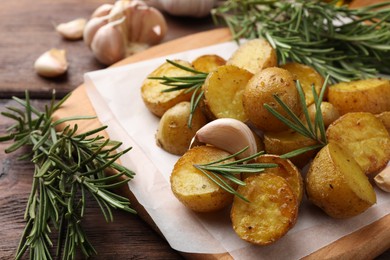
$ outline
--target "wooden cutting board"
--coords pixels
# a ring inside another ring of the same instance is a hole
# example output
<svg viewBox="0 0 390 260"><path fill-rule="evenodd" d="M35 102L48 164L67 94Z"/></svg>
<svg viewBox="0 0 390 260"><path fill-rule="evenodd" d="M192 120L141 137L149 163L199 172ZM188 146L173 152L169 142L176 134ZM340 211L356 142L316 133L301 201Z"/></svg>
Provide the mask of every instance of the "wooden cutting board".
<svg viewBox="0 0 390 260"><path fill-rule="evenodd" d="M321 249L306 257L305 259L371 259L381 254L390 248L390 214L381 219ZM149 49L143 52L125 59L112 66L120 66L140 61L163 56L178 52L185 51L224 42L231 40L231 35L227 29L215 29L215 30L199 33L172 41ZM56 117L60 118L78 115L95 115L95 112L86 93L85 86L81 84L73 93L60 110L56 113ZM140 216L151 226L158 231L158 227L153 222L146 212L131 193L126 186L121 192L128 196ZM215 255L183 254L186 258L197 259L232 259L229 254ZM92 121L88 120L87 122L77 121L80 131L85 131L101 125L97 119Z"/></svg>

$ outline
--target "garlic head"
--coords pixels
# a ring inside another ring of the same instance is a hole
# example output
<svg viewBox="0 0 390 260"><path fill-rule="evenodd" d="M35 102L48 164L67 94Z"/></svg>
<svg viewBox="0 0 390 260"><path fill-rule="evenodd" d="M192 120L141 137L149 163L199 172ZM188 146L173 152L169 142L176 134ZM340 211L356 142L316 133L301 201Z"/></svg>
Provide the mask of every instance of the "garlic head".
<svg viewBox="0 0 390 260"><path fill-rule="evenodd" d="M68 63L66 59L66 51L61 49L56 49L54 48L44 53L35 61L34 66L35 71L40 75L44 77L54 77L59 76L63 74L67 71L68 65Z"/></svg>
<svg viewBox="0 0 390 260"><path fill-rule="evenodd" d="M84 28L86 24L86 19L80 18L64 23L62 23L56 26L56 31L66 39L71 40L78 40L82 38L83 36Z"/></svg>

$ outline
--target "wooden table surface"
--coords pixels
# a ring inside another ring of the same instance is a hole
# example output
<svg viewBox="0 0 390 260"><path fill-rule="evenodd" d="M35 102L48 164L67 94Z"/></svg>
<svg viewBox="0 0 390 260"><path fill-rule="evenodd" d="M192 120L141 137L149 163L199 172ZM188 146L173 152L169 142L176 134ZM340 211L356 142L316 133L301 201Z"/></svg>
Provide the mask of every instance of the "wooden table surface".
<svg viewBox="0 0 390 260"><path fill-rule="evenodd" d="M67 41L63 39L55 32L53 24L64 22L81 17L88 18L94 9L103 3L108 3L114 1L92 0L37 0L33 1L23 0L2 0L0 11L0 111L4 111L6 107L16 104L9 98L15 96L24 97L24 91L29 89L30 95L34 100L32 104L43 108L55 88L58 98L73 90L83 82L83 73L90 71L105 68L95 60L89 50L82 41ZM92 259L182 259L181 255L172 249L165 240L161 237L140 218L136 215L114 211L114 223L106 223L100 212L99 207L90 200L84 223L85 230L99 254ZM5 154L4 150L8 145L0 142L0 259L12 259L25 224L23 216L32 181L33 165L28 162L17 160L17 154ZM67 74L56 79L46 79L38 76L33 69L33 63L39 55L53 47L66 49L70 66ZM183 36L215 28L210 18L180 18L166 15L169 27L169 32L164 42ZM0 117L0 136L11 123L6 118ZM390 253L386 253L377 259L389 259Z"/></svg>

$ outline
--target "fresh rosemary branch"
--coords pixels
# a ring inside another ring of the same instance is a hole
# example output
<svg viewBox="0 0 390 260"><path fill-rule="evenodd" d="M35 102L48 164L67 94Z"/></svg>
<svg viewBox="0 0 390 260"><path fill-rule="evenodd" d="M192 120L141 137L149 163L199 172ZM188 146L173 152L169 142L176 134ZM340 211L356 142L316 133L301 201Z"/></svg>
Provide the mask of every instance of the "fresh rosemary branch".
<svg viewBox="0 0 390 260"><path fill-rule="evenodd" d="M166 89L162 92L168 92L186 89L185 93L192 92L190 103L190 116L188 122L188 127L191 128L193 115L204 93L202 86L205 80L208 75L208 73L201 72L185 66L170 60L166 61L174 66L186 71L194 73L192 76L174 77L165 76L161 77L149 77L148 79L160 80L162 85L170 86L171 88Z"/></svg>
<svg viewBox="0 0 390 260"><path fill-rule="evenodd" d="M235 190L226 180L239 185L245 185L245 182L241 181L237 176L241 173L261 173L266 168L277 167L277 164L267 163L254 163L249 161L265 153L261 151L245 158L226 163L221 163L232 158L234 158L249 148L247 147L234 154L226 157L222 159L218 160L205 164L195 164L194 167L200 170L206 176L215 183L227 192L231 193L245 201L250 202Z"/></svg>
<svg viewBox="0 0 390 260"><path fill-rule="evenodd" d="M86 206L86 194L89 193L97 202L101 209L106 221L113 221L112 208L117 208L128 212L135 213L130 207L128 199L113 193L110 189L126 183L133 178L134 172L116 163L117 159L131 149L126 149L120 152L116 152L122 143L108 140L97 134L107 127L101 127L81 134L77 133L78 128L76 123L73 128L68 125L61 131L56 130L57 126L68 121L87 119L92 117L74 117L53 121L53 114L65 101L69 96L56 103L54 93L50 105L45 107L45 111L41 112L31 104L28 92L26 92L26 99L13 98L22 108L9 107L7 112L1 114L17 122L7 129L7 135L0 137L0 141L14 141L4 152L10 153L24 147L30 151L20 157L20 159L31 159L35 167L31 191L27 204L24 217L27 222L16 253L16 260L21 258L29 248L30 259L53 259L50 248L54 246L51 240L52 227L58 231L58 243L56 253L57 259L62 254L62 259L74 259L78 247L86 257L96 254L82 227L82 223ZM116 173L112 176L105 172L109 169ZM62 244L64 249L61 253Z"/></svg>
<svg viewBox="0 0 390 260"><path fill-rule="evenodd" d="M313 123L310 118L307 106L305 100L305 95L299 81L296 82L296 88L297 88L301 104L303 109L303 114L306 120L302 121L277 95L273 95L275 99L288 115L288 118L283 116L272 107L268 104L264 104L265 108L281 121L285 124L291 129L294 130L304 136L316 141L315 145L298 149L288 153L281 156L283 158L290 158L310 150L314 150L322 147L327 144L324 121L322 116L321 105L327 86L329 80L329 76L327 76L322 87L319 96L316 91L313 84L312 91L314 99L314 103L316 108L315 118Z"/></svg>
<svg viewBox="0 0 390 260"><path fill-rule="evenodd" d="M322 1L293 0L289 1L269 0L226 0L211 12L216 23L223 23L229 27L234 39L246 38L248 39L261 37L267 39L276 51L280 65L292 61L305 64L311 66L324 76L329 75L332 83L340 81L347 81L377 76L378 72L386 74L390 73L390 2L379 3L371 6L353 9L346 5L340 6Z"/></svg>

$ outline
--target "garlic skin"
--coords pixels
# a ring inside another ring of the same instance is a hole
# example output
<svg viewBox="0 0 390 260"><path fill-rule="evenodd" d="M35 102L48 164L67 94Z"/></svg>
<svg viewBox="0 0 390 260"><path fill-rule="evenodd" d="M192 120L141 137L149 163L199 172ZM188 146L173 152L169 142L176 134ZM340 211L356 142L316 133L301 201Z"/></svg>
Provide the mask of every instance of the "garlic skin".
<svg viewBox="0 0 390 260"><path fill-rule="evenodd" d="M106 16L109 14L112 9L114 5L110 4L104 4L100 6L92 13L91 18Z"/></svg>
<svg viewBox="0 0 390 260"><path fill-rule="evenodd" d="M172 15L179 16L185 16L198 17L198 18L207 16L216 4L218 0L145 0L145 3L150 6L156 7L158 9L166 12Z"/></svg>
<svg viewBox="0 0 390 260"><path fill-rule="evenodd" d="M377 186L382 190L386 192L390 192L390 165L387 166L387 167L374 177L374 180Z"/></svg>
<svg viewBox="0 0 390 260"><path fill-rule="evenodd" d="M48 78L60 76L66 72L68 67L68 63L66 59L66 51L61 49L54 49L54 48L44 53L35 61L34 66L35 71L40 75L44 77L50 77Z"/></svg>
<svg viewBox="0 0 390 260"><path fill-rule="evenodd" d="M257 146L255 138L250 128L244 123L238 120L231 118L221 118L210 122L198 130L192 140L190 146L190 148L200 143L209 144L233 154L238 152L246 147L249 148L237 156L240 159L244 158L257 153Z"/></svg>
<svg viewBox="0 0 390 260"><path fill-rule="evenodd" d="M94 17L89 20L84 30L84 41L92 50L98 60L105 65L110 65L128 56L141 51L152 45L159 43L165 37L167 30L167 25L164 17L157 9L147 6L143 1L135 0L117 0L114 5L103 7L101 6L96 9L93 15ZM124 42L120 41L119 33L121 33ZM114 45L117 49L114 52ZM100 33L101 29L105 33ZM108 39L100 39L105 37ZM114 41L111 43L108 41ZM104 48L110 48L107 50ZM105 15L109 11L107 15Z"/></svg>
<svg viewBox="0 0 390 260"><path fill-rule="evenodd" d="M91 43L91 49L96 58L103 64L112 64L120 60L125 56L126 52L126 43L120 28L119 25L124 22L125 18L112 23L109 23L101 27L95 34Z"/></svg>
<svg viewBox="0 0 390 260"><path fill-rule="evenodd" d="M86 19L80 18L68 22L66 23L62 23L56 26L56 31L66 39L71 40L77 40L82 39L85 25L86 25Z"/></svg>

